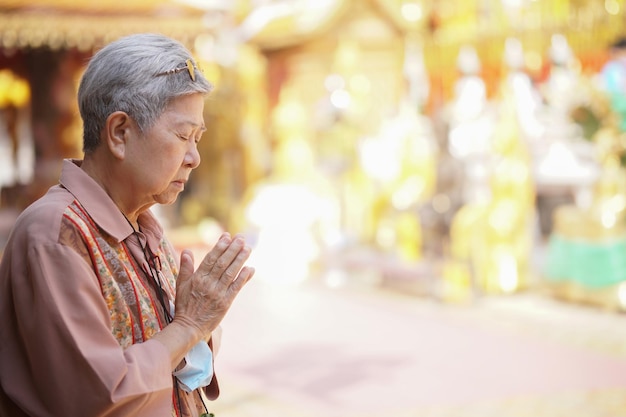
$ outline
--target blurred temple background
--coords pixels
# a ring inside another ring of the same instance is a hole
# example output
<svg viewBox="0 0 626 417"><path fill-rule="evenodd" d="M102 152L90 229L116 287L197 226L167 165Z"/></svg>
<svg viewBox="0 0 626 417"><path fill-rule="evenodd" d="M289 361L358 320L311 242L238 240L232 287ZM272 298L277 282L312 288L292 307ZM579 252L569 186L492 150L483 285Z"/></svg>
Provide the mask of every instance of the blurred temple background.
<svg viewBox="0 0 626 417"><path fill-rule="evenodd" d="M217 417L280 416L626 416L626 112L626 0L261 0L0 0L0 253L17 214L57 182L62 158L81 158L82 134L76 101L77 84L88 58L105 43L132 32L163 32L187 45L216 89L205 103L207 131L200 145L202 163L175 205L154 208L177 248L194 247L200 257L222 230L244 233L252 244L257 275L224 321L224 344L217 365L224 393L214 405Z"/></svg>

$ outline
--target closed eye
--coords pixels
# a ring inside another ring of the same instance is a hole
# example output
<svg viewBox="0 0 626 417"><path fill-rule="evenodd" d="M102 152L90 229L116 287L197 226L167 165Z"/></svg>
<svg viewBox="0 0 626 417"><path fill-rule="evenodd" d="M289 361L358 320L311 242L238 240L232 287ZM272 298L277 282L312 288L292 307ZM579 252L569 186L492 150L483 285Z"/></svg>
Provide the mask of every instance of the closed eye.
<svg viewBox="0 0 626 417"><path fill-rule="evenodd" d="M201 136L197 136L191 137L183 135L178 135L179 138L184 141L193 141L197 144L198 144L201 138Z"/></svg>
<svg viewBox="0 0 626 417"><path fill-rule="evenodd" d="M203 134L206 130L207 129L203 127L200 129L196 129L195 128L193 132L188 132L184 134L178 133L177 135L181 140L186 141L192 141L196 144L198 144L202 138Z"/></svg>

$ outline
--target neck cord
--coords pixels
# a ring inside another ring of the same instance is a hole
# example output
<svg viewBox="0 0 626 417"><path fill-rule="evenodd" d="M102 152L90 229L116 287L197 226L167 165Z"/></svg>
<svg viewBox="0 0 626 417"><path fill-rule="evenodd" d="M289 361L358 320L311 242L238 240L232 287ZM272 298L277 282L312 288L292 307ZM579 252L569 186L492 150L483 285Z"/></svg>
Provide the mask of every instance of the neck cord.
<svg viewBox="0 0 626 417"><path fill-rule="evenodd" d="M147 244L143 245L137 231L125 215L123 215L133 230L133 233L136 237L146 260L150 274L156 287L157 296L165 314L165 319L168 324L172 322L173 318L168 307L165 303L164 295L165 293L160 276L161 264L160 258L153 253ZM178 409L182 411L178 381L177 377L173 377L174 381L174 387ZM201 392L198 392L198 396L205 411L204 416L212 417L214 415L209 412Z"/></svg>
<svg viewBox="0 0 626 417"><path fill-rule="evenodd" d="M173 318L171 314L169 306L165 302L165 291L163 287L160 273L161 269L161 262L159 257L155 255L147 245L141 245L141 240L140 242L144 255L148 264L150 274L156 286L156 290L159 301L164 311L166 323L168 324L172 322ZM136 232L135 233L138 239L140 239Z"/></svg>
<svg viewBox="0 0 626 417"><path fill-rule="evenodd" d="M148 271L152 279L152 283L156 286L155 290L159 301L164 311L165 319L167 324L171 323L173 318L171 314L169 306L165 302L165 291L163 287L160 274L161 268L161 264L160 257L154 254L149 247L147 243L144 245L139 234L139 230L136 230L132 223L129 220L123 212L122 214L132 229L135 236L136 237L141 248L148 267Z"/></svg>
<svg viewBox="0 0 626 417"><path fill-rule="evenodd" d="M141 240L138 240L143 249L144 255L149 266L150 272L154 281L157 285L157 293L161 304L165 312L167 324L171 323L173 319L168 308L166 308L164 297L164 291L160 277L161 264L159 257L153 254L147 244L145 246L141 245ZM182 410L178 381L177 377L174 377L175 391L179 410ZM198 396L205 411L204 416L212 417L212 415L208 410L201 392L198 392ZM133 228L135 236L139 239L137 232Z"/></svg>
<svg viewBox="0 0 626 417"><path fill-rule="evenodd" d="M163 288L161 278L160 276L161 264L160 258L152 252L147 243L143 246L139 233L125 215L122 213L133 230L133 233L137 239L148 265L148 269L151 276L160 303L164 312L166 323L168 324L172 322L173 318L170 312L170 308L165 304L165 291ZM182 406L179 389L179 385L177 377L173 376L175 396L178 410L174 410L178 416L179 411L182 412ZM201 401L206 411L206 406L201 398Z"/></svg>

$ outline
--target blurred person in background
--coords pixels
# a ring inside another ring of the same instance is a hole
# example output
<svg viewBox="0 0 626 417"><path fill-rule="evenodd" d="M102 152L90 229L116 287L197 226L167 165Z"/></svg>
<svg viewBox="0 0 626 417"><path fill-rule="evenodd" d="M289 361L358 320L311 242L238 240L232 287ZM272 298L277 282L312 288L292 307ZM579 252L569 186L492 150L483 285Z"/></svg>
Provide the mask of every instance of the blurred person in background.
<svg viewBox="0 0 626 417"><path fill-rule="evenodd" d="M161 35L141 34L126 37L107 45L92 58L79 84L78 103L84 126L83 139L84 160L64 160L59 184L22 213L13 228L0 265L0 416L32 416L197 416L208 412L205 400L218 398L219 390L213 367L213 356L218 344L219 324L239 292L253 275L255 269L244 265L251 252L241 236L224 233L196 269L191 251L183 250L180 259L164 236L162 227L149 209L155 204L173 204L200 160L197 145L205 129L203 117L204 100L212 87L197 68L189 51L179 43Z"/></svg>
<svg viewBox="0 0 626 417"><path fill-rule="evenodd" d="M609 52L610 59L605 64L602 68L600 73L601 77L601 86L607 95L612 109L618 117L618 126L621 131L626 131L626 37L621 37L610 45Z"/></svg>

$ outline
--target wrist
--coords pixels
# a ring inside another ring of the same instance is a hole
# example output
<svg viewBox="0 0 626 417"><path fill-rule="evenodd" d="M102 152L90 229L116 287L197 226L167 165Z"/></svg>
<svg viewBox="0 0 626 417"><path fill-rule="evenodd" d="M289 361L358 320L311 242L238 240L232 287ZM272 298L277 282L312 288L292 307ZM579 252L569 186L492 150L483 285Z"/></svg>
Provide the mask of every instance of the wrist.
<svg viewBox="0 0 626 417"><path fill-rule="evenodd" d="M182 337L186 340L190 341L192 346L201 340L205 339L211 335L204 332L200 326L193 320L183 315L176 315L173 320L168 326L168 327L173 325L178 328L178 332L180 332Z"/></svg>

